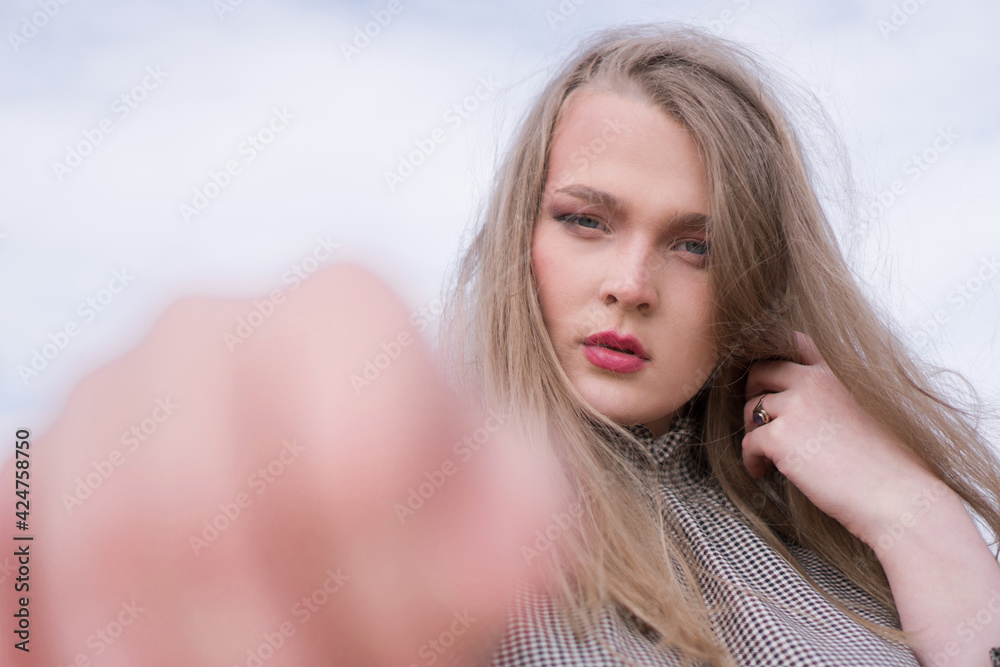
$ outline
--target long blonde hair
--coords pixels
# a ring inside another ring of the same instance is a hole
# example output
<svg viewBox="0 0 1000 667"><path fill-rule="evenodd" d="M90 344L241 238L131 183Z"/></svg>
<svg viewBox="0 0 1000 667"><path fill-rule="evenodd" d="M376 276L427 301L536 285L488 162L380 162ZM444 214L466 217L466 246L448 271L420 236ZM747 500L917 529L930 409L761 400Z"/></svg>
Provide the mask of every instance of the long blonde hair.
<svg viewBox="0 0 1000 667"><path fill-rule="evenodd" d="M796 329L811 336L827 364L861 407L897 437L970 506L995 535L1000 534L1000 464L976 428L973 416L949 402L930 382L931 369L915 360L892 322L869 303L854 280L811 182L803 151L764 69L743 47L694 29L647 25L608 29L591 38L551 81L528 112L499 171L489 203L454 274L438 339L454 387L515 418L543 422L569 481L583 504L582 529L564 534L553 551L556 586L576 628L591 627L606 604L655 631L663 646L674 646L690 659L729 665L732 657L713 635L710 610L701 595L687 547L664 512L651 472L630 454L642 448L629 431L596 412L578 395L560 366L543 323L530 257L531 238L545 183L553 131L568 95L584 85L644 99L687 128L701 151L708 172L711 212L713 320L719 363L703 390L691 386L692 402L704 413L704 455L723 490L761 536L805 577L809 577L785 545L798 544L815 551L889 610L896 610L886 577L872 549L820 510L779 474L755 482L742 464L744 389L748 367L761 359L798 360L792 334ZM822 593L860 622L890 637L906 640L903 634L875 625L826 592Z"/></svg>

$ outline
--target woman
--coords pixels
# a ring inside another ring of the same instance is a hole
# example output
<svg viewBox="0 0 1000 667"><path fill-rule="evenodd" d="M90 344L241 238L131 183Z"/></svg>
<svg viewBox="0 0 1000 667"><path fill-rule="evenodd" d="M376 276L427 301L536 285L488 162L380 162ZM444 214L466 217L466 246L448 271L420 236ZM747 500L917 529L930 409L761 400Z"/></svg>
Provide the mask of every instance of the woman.
<svg viewBox="0 0 1000 667"><path fill-rule="evenodd" d="M990 647L1000 645L1000 620L970 622L981 609L1000 608L1000 569L961 502L967 503L996 536L1000 530L1000 471L996 458L963 413L941 398L894 331L865 300L852 278L811 186L795 135L753 58L735 45L697 32L649 27L606 31L584 46L544 91L530 111L501 170L489 208L460 268L443 350L458 352L452 363L465 390L482 392L488 405L544 421L583 508L578 530L554 531L558 588L551 594L570 611L568 621L551 598L527 593L516 601L511 628L493 664L607 664L621 652L643 664L679 664L682 658L761 664L984 664ZM667 654L633 638L642 628Z"/></svg>
<svg viewBox="0 0 1000 667"><path fill-rule="evenodd" d="M30 609L31 655L4 642L12 664L320 664L464 664L459 644L498 664L680 664L688 658L721 664L987 664L989 648L999 645L1000 568L961 501L1000 533L998 463L964 416L931 391L926 376L857 292L810 186L793 136L745 53L701 34L651 28L601 34L548 87L528 116L497 182L493 200L456 279L442 340L454 386L481 405L461 405L436 377L398 299L365 272L346 264L319 273L289 298L274 296L270 319L234 348L225 346L231 325L255 305L244 301L190 300L170 309L137 350L85 380L46 436L30 443L32 495L31 598L0 597L5 618ZM544 464L520 454L520 440L554 452L572 503L551 511ZM532 568L505 622L501 603ZM499 434L483 414L500 415L518 439ZM14 489L14 466L7 466L2 485ZM493 631L487 615L507 624Z"/></svg>

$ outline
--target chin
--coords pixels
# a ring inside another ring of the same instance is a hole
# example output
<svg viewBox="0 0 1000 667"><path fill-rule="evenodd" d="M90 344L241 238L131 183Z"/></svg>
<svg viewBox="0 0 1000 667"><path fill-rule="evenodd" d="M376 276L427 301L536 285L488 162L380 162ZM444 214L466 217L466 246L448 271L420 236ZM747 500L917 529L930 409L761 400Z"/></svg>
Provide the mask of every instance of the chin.
<svg viewBox="0 0 1000 667"><path fill-rule="evenodd" d="M626 424L642 423L649 418L646 411L636 411L634 402L630 403L625 400L609 400L606 392L599 394L581 392L591 407L608 418L620 424Z"/></svg>

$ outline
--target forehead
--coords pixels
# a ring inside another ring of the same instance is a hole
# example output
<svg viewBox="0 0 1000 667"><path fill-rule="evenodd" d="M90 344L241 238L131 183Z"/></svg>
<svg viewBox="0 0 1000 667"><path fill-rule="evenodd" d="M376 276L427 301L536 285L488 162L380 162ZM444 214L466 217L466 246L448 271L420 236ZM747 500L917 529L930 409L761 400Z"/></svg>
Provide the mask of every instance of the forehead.
<svg viewBox="0 0 1000 667"><path fill-rule="evenodd" d="M661 209L685 209L708 214L707 177L700 151L690 133L685 127L652 104L630 97L600 90L578 89L566 100L553 133L549 159L549 178L546 184L547 196L574 184L582 184L608 191L631 203Z"/></svg>

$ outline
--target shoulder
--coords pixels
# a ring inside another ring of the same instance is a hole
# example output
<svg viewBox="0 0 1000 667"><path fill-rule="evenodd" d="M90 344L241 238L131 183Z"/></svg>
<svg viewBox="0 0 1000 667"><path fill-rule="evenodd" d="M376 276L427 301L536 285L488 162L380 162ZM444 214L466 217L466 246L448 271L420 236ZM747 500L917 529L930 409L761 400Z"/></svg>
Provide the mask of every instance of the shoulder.
<svg viewBox="0 0 1000 667"><path fill-rule="evenodd" d="M595 630L575 630L563 603L542 590L522 586L510 600L507 629L494 650L490 667L523 667L559 665L569 667L600 667L626 664L621 656L625 655L640 665L661 666L682 664L656 647L610 607L603 608Z"/></svg>

